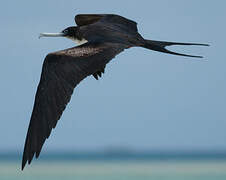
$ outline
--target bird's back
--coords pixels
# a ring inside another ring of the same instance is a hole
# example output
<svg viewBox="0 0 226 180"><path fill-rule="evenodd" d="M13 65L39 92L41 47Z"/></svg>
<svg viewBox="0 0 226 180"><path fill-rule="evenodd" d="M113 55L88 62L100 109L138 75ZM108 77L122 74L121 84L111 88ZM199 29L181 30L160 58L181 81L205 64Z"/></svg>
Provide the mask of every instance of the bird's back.
<svg viewBox="0 0 226 180"><path fill-rule="evenodd" d="M143 39L137 30L137 23L133 21L118 15L107 14L103 15L77 15L75 18L76 23L79 25L79 29L81 36L89 41L97 41L112 42L125 44L132 45L130 46L135 45L143 41Z"/></svg>
<svg viewBox="0 0 226 180"><path fill-rule="evenodd" d="M103 22L109 24L114 24L119 26L132 32L132 31L137 32L137 24L136 22L121 16L113 14L80 14L75 16L75 21L78 26L83 26L93 24L99 22Z"/></svg>

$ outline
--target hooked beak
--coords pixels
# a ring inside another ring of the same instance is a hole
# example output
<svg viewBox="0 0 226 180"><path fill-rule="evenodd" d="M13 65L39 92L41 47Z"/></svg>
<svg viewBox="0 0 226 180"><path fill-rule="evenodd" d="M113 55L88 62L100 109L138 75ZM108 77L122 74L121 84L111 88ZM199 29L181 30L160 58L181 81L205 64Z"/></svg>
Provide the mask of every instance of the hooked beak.
<svg viewBox="0 0 226 180"><path fill-rule="evenodd" d="M44 37L63 37L65 34L61 32L59 33L40 33L39 38Z"/></svg>

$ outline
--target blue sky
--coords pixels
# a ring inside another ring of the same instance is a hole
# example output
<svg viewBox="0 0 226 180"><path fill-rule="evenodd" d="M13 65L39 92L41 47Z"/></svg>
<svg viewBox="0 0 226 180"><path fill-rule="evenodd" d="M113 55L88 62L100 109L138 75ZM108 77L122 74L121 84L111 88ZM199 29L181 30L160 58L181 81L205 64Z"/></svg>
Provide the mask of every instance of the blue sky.
<svg viewBox="0 0 226 180"><path fill-rule="evenodd" d="M38 39L39 32L58 32L68 26L74 25L74 15L81 13L113 13L122 15L137 22L139 31L145 38L159 40L185 42L209 43L211 47L173 47L169 48L184 53L188 53L196 55L204 55L204 60L168 55L139 48L135 48L124 51L108 64L105 75L97 82L92 76L83 81L75 90L71 101L50 137L45 144L43 151L60 150L99 150L112 147L127 147L139 150L220 150L226 149L226 78L225 39L226 26L224 22L226 1L218 1L177 0L143 1L122 1L116 0L112 1L100 0L90 1L86 0L80 1L71 0L65 1L47 1L3 1L0 8L1 26L0 31L1 43L0 80L1 84L0 103L1 124L0 131L0 151L22 151L39 78L44 57L50 52L74 46L73 42L62 38L48 38Z"/></svg>

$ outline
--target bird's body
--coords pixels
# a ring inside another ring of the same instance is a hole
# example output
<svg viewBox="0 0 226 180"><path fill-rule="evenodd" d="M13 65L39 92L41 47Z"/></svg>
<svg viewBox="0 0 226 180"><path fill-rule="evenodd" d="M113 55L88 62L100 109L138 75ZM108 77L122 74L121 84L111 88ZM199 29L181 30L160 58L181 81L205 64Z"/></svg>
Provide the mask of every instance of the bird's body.
<svg viewBox="0 0 226 180"><path fill-rule="evenodd" d="M79 83L81 81L88 76L93 75L95 79L101 77L105 70L106 64L118 54L124 50L133 47L142 47L153 50L171 54L192 57L201 57L176 53L165 49L166 46L175 45L207 45L205 44L183 43L168 42L148 40L144 39L138 32L136 22L130 20L118 15L106 14L86 14L82 15L76 15L75 20L78 26L74 26L67 28L60 33L43 33L39 36L63 36L79 43L80 45L75 47L48 54L44 61L40 81L38 86L33 110L26 138L22 163L22 170L28 161L30 163L34 156L38 157L45 141L49 136L52 130L56 125L66 106L70 99L74 89Z"/></svg>

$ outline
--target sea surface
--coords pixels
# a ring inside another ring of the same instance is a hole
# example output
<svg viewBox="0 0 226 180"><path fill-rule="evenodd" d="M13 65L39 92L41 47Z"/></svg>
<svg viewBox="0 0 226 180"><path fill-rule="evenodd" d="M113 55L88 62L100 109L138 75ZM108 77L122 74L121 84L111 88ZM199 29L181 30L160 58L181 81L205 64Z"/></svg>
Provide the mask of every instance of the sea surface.
<svg viewBox="0 0 226 180"><path fill-rule="evenodd" d="M159 162L139 161L103 161L85 161L75 162L71 161L33 162L31 166L27 166L22 172L20 166L20 162L7 162L5 161L0 163L0 180L70 180L139 180L151 180L149 179L158 180L226 180L226 161L163 161Z"/></svg>
<svg viewBox="0 0 226 180"><path fill-rule="evenodd" d="M138 154L128 155L128 153L112 155L88 154L67 154L43 155L38 160L34 159L31 165L27 165L23 171L21 171L21 157L17 154L0 154L0 180L226 180L226 158L225 154L205 154L201 153L191 154L148 154Z"/></svg>

